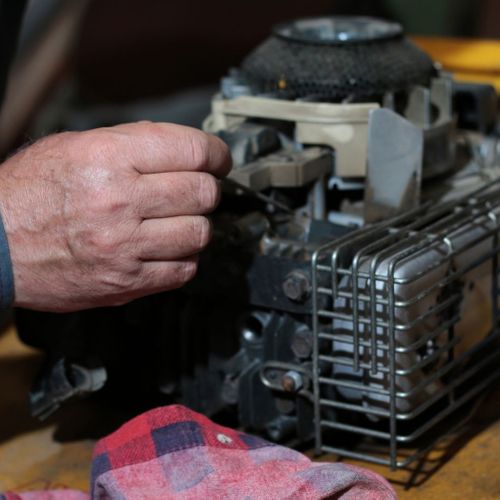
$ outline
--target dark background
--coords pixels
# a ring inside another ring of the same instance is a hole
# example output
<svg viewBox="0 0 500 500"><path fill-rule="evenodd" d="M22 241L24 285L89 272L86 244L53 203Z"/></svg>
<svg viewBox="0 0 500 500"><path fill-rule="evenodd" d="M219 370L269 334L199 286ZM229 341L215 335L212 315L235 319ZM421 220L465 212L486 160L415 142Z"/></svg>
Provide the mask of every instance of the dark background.
<svg viewBox="0 0 500 500"><path fill-rule="evenodd" d="M86 98L120 100L149 95L161 95L180 88L216 81L227 72L228 67L237 65L248 52L269 34L272 24L297 17L325 14L353 14L372 15L394 19L402 23L409 34L496 37L500 35L500 3L492 0L420 0L416 1L398 0L310 0L306 1L284 0L188 0L171 2L163 0L95 0L90 3L84 19L76 54L77 71L82 93Z"/></svg>
<svg viewBox="0 0 500 500"><path fill-rule="evenodd" d="M400 22L408 34L470 37L475 38L500 38L500 2L493 0L187 0L178 1L157 0L30 0L25 19L17 58L12 67L10 82L0 115L0 158L21 145L49 133L70 129L80 129L141 119L168 121L198 126L209 111L211 98L221 77L234 67L255 47L268 36L274 24L299 17L323 15L365 15L383 17Z"/></svg>

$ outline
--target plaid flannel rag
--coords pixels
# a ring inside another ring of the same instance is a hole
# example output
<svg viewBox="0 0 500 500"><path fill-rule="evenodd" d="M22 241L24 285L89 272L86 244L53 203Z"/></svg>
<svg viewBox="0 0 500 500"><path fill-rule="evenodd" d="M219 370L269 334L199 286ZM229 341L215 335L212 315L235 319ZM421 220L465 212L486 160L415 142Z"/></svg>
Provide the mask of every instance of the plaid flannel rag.
<svg viewBox="0 0 500 500"><path fill-rule="evenodd" d="M367 499L372 500L396 499L396 495L386 480L373 472L346 464L313 462L301 453L247 434L215 424L206 417L178 404L151 410L133 419L96 444L93 457L91 495L93 499L253 499L314 499L331 498L347 500ZM43 493L47 496L31 496L34 492L20 495L6 494L5 500L30 500L83 499L89 496L69 496L69 489Z"/></svg>

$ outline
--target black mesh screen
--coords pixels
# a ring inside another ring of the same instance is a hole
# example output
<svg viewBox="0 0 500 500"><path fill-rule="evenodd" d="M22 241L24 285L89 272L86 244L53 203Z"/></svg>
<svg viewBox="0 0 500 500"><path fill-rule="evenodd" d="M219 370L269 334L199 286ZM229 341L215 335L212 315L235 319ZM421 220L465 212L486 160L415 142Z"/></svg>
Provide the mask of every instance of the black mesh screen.
<svg viewBox="0 0 500 500"><path fill-rule="evenodd" d="M284 39L273 35L255 49L243 62L242 70L252 87L260 93L269 93L279 98L294 99L310 96L318 100L331 101L340 101L345 99L360 100L379 97L388 91L403 91L416 84L428 85L434 71L433 62L429 56L403 37L365 42L331 45L306 43Z"/></svg>

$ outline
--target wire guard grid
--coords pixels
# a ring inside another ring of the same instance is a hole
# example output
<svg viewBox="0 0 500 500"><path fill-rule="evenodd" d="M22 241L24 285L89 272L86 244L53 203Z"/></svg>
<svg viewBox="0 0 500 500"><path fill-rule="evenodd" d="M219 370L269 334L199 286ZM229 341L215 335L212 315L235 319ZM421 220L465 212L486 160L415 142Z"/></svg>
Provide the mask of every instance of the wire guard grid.
<svg viewBox="0 0 500 500"><path fill-rule="evenodd" d="M314 351L313 370L316 450L387 465L393 468L405 467L428 451L443 434L442 426L450 427L486 388L500 376L500 347L498 329L498 268L500 209L500 183L493 182L463 199L432 206L428 204L385 222L366 227L318 249L312 258ZM384 446L384 453L365 452L339 443L348 435L361 437Z"/></svg>

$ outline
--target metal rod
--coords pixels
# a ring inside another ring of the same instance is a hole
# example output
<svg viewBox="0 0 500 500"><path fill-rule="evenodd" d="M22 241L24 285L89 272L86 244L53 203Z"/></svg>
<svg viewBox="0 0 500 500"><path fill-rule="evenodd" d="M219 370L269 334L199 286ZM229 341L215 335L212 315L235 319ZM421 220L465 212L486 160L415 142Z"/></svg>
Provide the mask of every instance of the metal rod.
<svg viewBox="0 0 500 500"><path fill-rule="evenodd" d="M254 190L230 178L224 178L223 181L224 183L232 185L234 188L239 189L243 191L251 196L256 198L265 203L271 204L276 208L283 211L288 213L294 215L294 211L284 204L260 192Z"/></svg>

